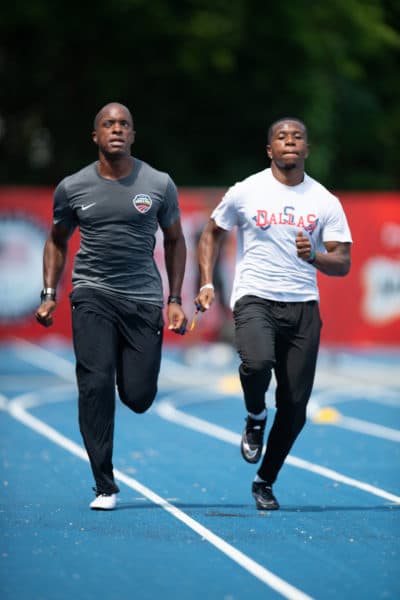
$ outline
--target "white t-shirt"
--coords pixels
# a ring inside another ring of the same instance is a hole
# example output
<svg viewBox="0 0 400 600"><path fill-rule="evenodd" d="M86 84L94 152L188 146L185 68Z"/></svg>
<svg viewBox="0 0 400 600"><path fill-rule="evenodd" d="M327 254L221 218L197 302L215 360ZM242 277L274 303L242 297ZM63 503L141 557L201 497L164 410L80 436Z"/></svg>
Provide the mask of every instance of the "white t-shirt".
<svg viewBox="0 0 400 600"><path fill-rule="evenodd" d="M226 230L231 230L237 225L237 257L231 301L232 308L239 298L248 294L268 299L286 302L319 300L315 267L298 258L295 241L297 233L301 231L310 238L314 251L326 251L323 241L352 242L351 233L340 201L318 182L305 174L303 182L296 186L288 186L280 183L268 168L237 183L229 189L211 215L218 226Z"/></svg>

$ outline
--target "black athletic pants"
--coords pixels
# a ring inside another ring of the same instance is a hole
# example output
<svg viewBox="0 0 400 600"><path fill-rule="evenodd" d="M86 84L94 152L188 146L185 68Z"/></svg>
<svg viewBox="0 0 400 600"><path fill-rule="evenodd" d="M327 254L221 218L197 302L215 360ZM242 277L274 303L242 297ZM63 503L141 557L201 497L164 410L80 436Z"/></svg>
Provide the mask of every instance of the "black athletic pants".
<svg viewBox="0 0 400 600"><path fill-rule="evenodd" d="M310 397L313 385L322 324L319 311L319 306L316 301L283 303L247 295L237 301L234 308L235 332L237 348L241 361L239 373L244 395L245 404L248 412L259 414L265 407L265 396L274 370L277 385L275 398L276 410L275 418L267 440L266 451L257 474L269 484L274 483L283 464L295 440L305 424L307 403Z"/></svg>
<svg viewBox="0 0 400 600"><path fill-rule="evenodd" d="M162 309L155 305L135 302L111 296L90 288L81 287L74 290L71 295L73 340L76 359L76 372L79 394L79 426L90 461L98 493L117 493L119 489L114 480L112 462L115 408L115 387L116 383L121 401L136 413L143 413L150 407L156 395L158 378L160 368L163 325Z"/></svg>

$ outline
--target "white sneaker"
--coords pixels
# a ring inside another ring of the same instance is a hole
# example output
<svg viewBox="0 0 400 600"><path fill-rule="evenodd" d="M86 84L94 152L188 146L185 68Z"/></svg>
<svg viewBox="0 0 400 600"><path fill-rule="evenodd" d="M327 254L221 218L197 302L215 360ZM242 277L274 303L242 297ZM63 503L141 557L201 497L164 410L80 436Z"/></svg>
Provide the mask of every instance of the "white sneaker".
<svg viewBox="0 0 400 600"><path fill-rule="evenodd" d="M95 499L89 505L91 509L96 510L112 510L115 508L117 501L117 496L114 492L113 494L101 494L97 495Z"/></svg>

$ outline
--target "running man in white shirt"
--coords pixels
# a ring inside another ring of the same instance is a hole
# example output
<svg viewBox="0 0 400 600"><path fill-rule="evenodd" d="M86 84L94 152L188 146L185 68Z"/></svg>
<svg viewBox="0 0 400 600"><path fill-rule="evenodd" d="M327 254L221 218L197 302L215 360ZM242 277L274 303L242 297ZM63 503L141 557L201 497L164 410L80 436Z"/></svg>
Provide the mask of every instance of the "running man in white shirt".
<svg viewBox="0 0 400 600"><path fill-rule="evenodd" d="M306 421L306 409L313 385L322 324L319 311L319 295L316 276L317 270L329 276L345 276L350 270L351 233L340 200L304 172L304 164L309 152L306 126L298 118L283 118L273 123L268 132L267 154L272 166L249 177L230 188L215 209L201 236L198 248L201 288L194 302L202 312L208 310L214 300L213 277L214 264L224 234L237 226L237 260L231 300L234 318L236 344L241 361L239 372L246 408L248 413L241 443L241 454L248 463L256 463L261 459L267 415L265 396L274 370L277 385L275 418L268 436L265 454L252 485L252 492L259 510L273 510L280 507L271 489L290 450Z"/></svg>

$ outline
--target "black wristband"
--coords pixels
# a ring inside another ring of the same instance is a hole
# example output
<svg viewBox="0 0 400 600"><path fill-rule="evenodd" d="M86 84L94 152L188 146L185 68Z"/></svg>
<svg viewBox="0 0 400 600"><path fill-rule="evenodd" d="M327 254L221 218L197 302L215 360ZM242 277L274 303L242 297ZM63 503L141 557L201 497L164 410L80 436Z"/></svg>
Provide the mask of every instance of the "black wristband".
<svg viewBox="0 0 400 600"><path fill-rule="evenodd" d="M167 303L170 304L175 303L181 305L182 305L182 300L181 296L173 295L169 295Z"/></svg>
<svg viewBox="0 0 400 600"><path fill-rule="evenodd" d="M49 300L56 301L56 290L52 288L45 288L41 290L40 296L41 302L43 302Z"/></svg>

